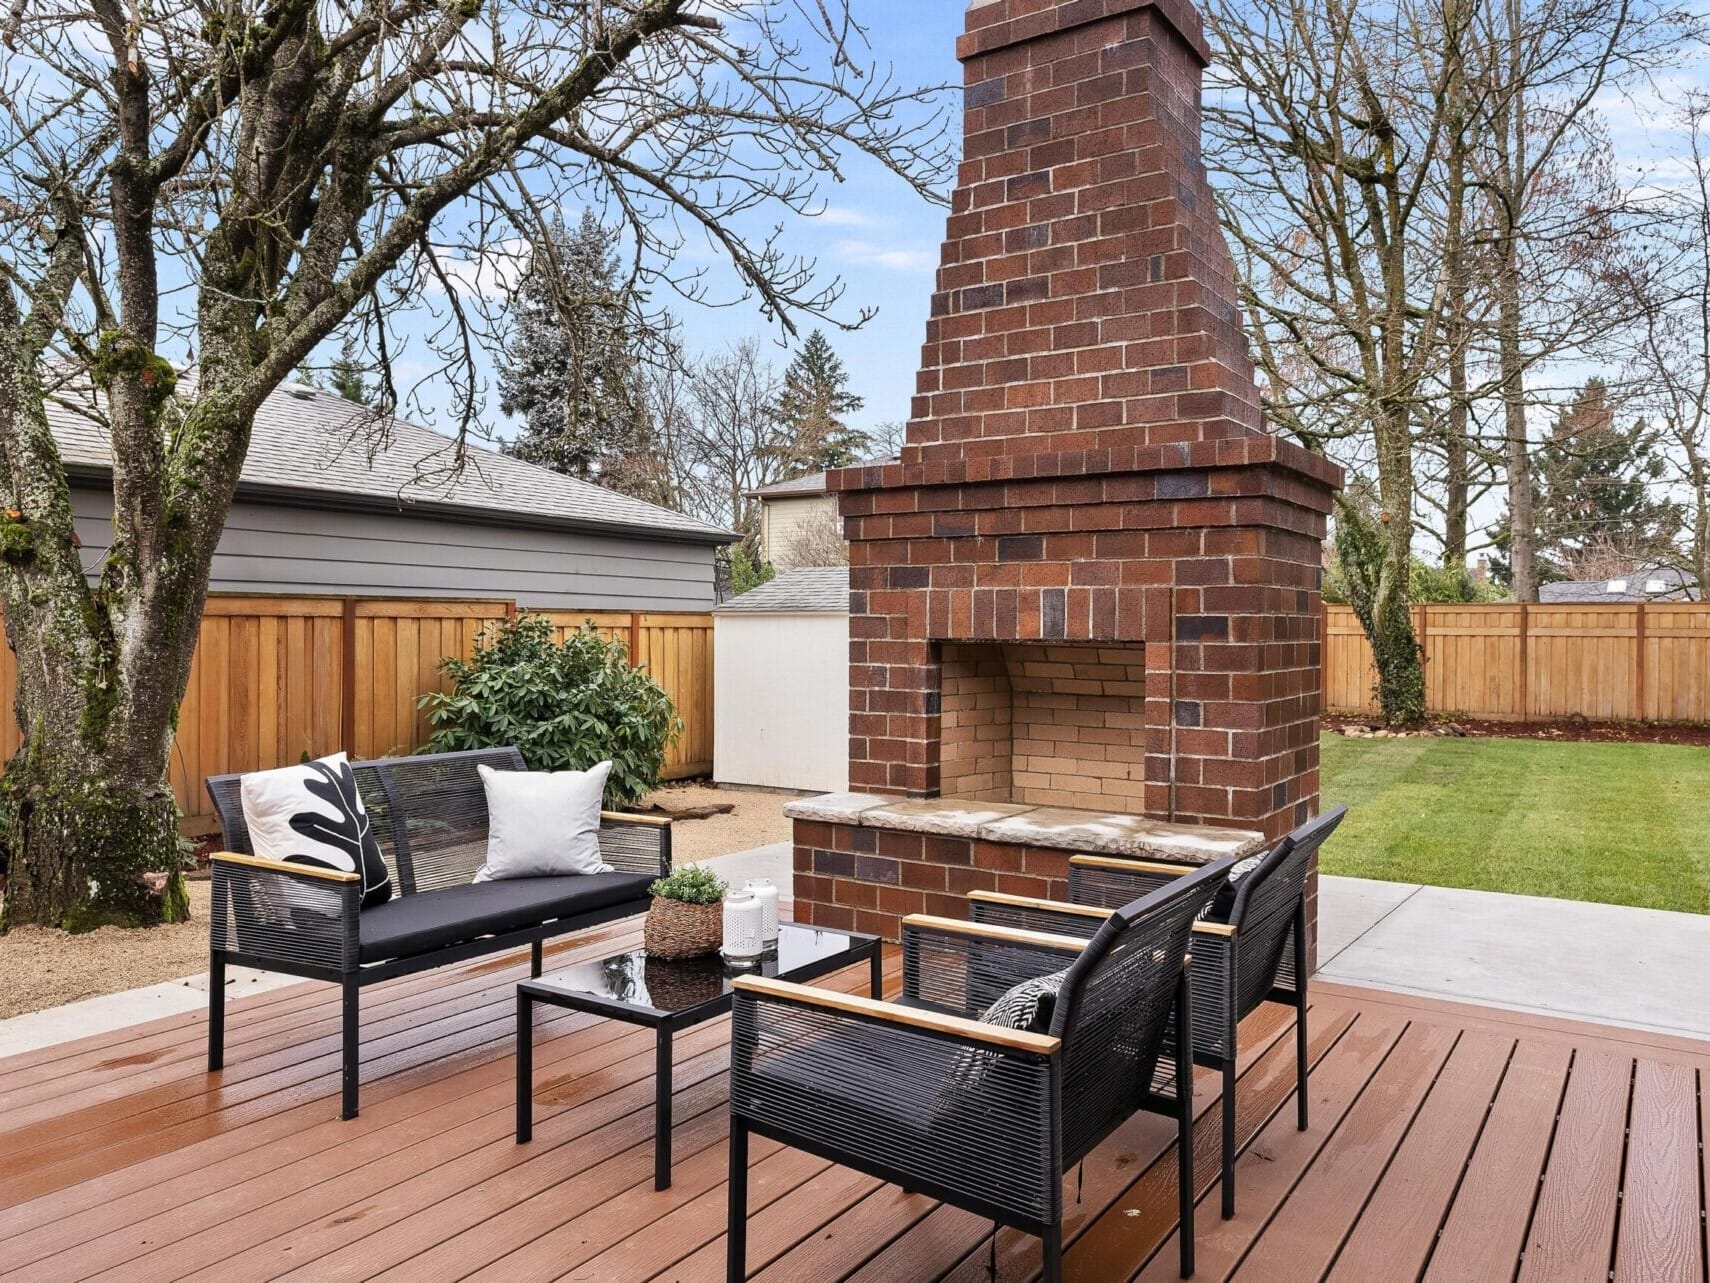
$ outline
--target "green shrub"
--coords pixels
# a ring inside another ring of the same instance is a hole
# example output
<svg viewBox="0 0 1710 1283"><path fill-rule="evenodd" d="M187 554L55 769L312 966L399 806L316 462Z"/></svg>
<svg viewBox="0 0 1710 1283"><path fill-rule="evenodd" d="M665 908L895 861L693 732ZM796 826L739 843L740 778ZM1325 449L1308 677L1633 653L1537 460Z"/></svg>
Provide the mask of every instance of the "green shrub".
<svg viewBox="0 0 1710 1283"><path fill-rule="evenodd" d="M720 902L728 888L727 882L708 869L692 864L674 870L669 876L654 880L650 887L650 894L654 897L699 905L708 905Z"/></svg>
<svg viewBox="0 0 1710 1283"><path fill-rule="evenodd" d="M643 669L630 666L623 645L605 640L591 624L557 642L553 625L543 616L522 613L480 633L471 660L447 658L440 670L453 681L452 691L427 693L419 702L435 729L422 751L439 752L516 745L531 770L585 770L608 758L613 765L605 790L609 807L630 803L658 784L666 750L682 729L671 700Z"/></svg>

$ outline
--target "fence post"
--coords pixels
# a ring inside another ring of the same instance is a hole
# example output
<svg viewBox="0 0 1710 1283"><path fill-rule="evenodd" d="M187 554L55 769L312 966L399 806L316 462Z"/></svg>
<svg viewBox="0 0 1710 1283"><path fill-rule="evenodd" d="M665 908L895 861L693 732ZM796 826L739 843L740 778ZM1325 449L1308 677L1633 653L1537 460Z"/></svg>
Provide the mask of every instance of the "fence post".
<svg viewBox="0 0 1710 1283"><path fill-rule="evenodd" d="M1646 613L1648 603L1641 601L1636 604L1636 643L1634 685L1634 720L1646 721Z"/></svg>
<svg viewBox="0 0 1710 1283"><path fill-rule="evenodd" d="M341 745L348 758L357 757L355 716L356 696L356 620L357 598L347 596L343 600L341 647L342 651L340 713Z"/></svg>
<svg viewBox="0 0 1710 1283"><path fill-rule="evenodd" d="M1431 657L1429 651L1429 635L1428 628L1429 606L1422 604L1417 607L1418 611L1418 625L1416 631L1416 643L1419 649L1420 661L1425 692L1425 711L1429 712L1431 703L1429 691Z"/></svg>
<svg viewBox="0 0 1710 1283"><path fill-rule="evenodd" d="M640 612L631 612L629 630L629 662L632 668L640 666L640 656L641 616Z"/></svg>
<svg viewBox="0 0 1710 1283"><path fill-rule="evenodd" d="M1530 720L1529 683L1528 678L1529 656L1529 618L1528 603L1519 602L1518 661L1517 687L1518 691L1518 714L1521 721Z"/></svg>

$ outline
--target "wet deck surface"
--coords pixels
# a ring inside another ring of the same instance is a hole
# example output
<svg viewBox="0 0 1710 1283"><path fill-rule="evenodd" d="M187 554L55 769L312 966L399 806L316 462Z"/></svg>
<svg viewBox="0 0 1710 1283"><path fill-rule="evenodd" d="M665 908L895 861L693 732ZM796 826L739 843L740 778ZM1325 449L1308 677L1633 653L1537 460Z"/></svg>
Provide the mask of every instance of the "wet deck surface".
<svg viewBox="0 0 1710 1283"><path fill-rule="evenodd" d="M0 1272L6 1279L402 1279L716 1280L723 1274L727 1021L678 1035L675 1186L652 1191L652 1045L647 1031L571 1013L542 1010L536 1041L536 1139L525 1147L512 1141L512 982L527 974L522 956L381 985L364 993L365 1092L360 1120L338 1122L338 1011L331 986L299 985L231 1006L225 1072L205 1074L202 1017L178 1017L0 1062ZM1312 1127L1296 1131L1288 1013L1260 1012L1243 1031L1237 1219L1217 1216L1215 1080L1200 1080L1198 1279L1705 1282L1704 1153L1710 1044L1322 984L1310 1016ZM986 1276L991 1224L759 1139L752 1144L750 1271L763 1280L977 1280ZM1085 1281L1175 1278L1173 1126L1163 1118L1138 1116L1105 1143L1067 1183L1068 1277ZM995 1245L1002 1280L1037 1276L1038 1242L1005 1230ZM550 954L550 961L610 952L639 934L626 925ZM822 983L860 990L861 968Z"/></svg>

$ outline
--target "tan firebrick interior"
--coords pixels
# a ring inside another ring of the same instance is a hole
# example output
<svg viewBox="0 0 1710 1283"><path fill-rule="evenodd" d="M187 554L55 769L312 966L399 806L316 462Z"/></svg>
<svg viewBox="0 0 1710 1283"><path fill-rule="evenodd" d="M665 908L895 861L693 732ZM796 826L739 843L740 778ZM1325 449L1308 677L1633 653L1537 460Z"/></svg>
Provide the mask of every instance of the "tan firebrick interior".
<svg viewBox="0 0 1710 1283"><path fill-rule="evenodd" d="M1141 646L946 643L942 645L941 746L940 792L947 797L1140 813L1143 802L1145 747L1145 664Z"/></svg>

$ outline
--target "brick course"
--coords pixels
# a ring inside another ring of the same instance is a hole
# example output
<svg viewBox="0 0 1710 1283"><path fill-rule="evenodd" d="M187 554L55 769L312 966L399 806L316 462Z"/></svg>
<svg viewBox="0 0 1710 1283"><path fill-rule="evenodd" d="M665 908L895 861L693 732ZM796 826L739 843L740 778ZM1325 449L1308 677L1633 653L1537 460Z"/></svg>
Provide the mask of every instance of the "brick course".
<svg viewBox="0 0 1710 1283"><path fill-rule="evenodd" d="M1280 835L1316 807L1321 543L1338 468L1264 431L1228 254L1199 156L1199 85L1206 52L1192 5L1138 0L999 0L971 8L958 50L965 69L965 141L905 444L897 462L831 473L851 547L850 788L877 793L1099 805L1183 821L1231 823ZM798 828L798 901L815 920L859 926L955 893L947 883L916 887L848 873ZM1036 850L1013 869L974 861L982 876L1052 882Z"/></svg>

